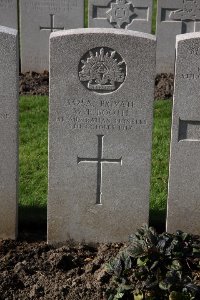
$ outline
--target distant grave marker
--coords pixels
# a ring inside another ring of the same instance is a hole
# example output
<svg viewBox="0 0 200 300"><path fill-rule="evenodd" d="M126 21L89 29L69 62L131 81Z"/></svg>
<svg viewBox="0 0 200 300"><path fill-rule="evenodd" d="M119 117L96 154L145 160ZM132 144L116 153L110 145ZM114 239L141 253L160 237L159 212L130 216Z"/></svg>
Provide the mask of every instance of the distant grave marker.
<svg viewBox="0 0 200 300"><path fill-rule="evenodd" d="M40 26L40 30L50 30L50 32L54 32L54 30L64 30L64 27L55 27L54 23L54 19L55 15L54 14L50 14L50 27L44 27Z"/></svg>
<svg viewBox="0 0 200 300"><path fill-rule="evenodd" d="M17 234L17 202L18 170L18 75L19 77L18 69L18 59L17 36L17 31L9 28L0 26L0 142L0 199L0 239L15 239Z"/></svg>
<svg viewBox="0 0 200 300"><path fill-rule="evenodd" d="M155 70L155 51L156 45L155 38L149 34L113 29L82 29L56 33L52 33L50 40L50 80L49 163L48 227L48 243L64 242L70 239L81 242L111 242L127 240L129 235L144 223L148 223L152 136L154 80Z"/></svg>
<svg viewBox="0 0 200 300"><path fill-rule="evenodd" d="M111 28L126 29L138 31L143 32L151 33L152 21L152 14L153 0L112 0L114 1L108 0L89 0L89 27Z"/></svg>
<svg viewBox="0 0 200 300"><path fill-rule="evenodd" d="M18 25L17 14L17 0L0 0L0 26L4 26L12 28L17 29Z"/></svg>
<svg viewBox="0 0 200 300"><path fill-rule="evenodd" d="M21 68L22 72L31 71L42 72L49 69L49 37L51 32L73 28L84 27L84 0L20 0L20 5L21 43Z"/></svg>
<svg viewBox="0 0 200 300"><path fill-rule="evenodd" d="M168 207L167 226L167 231L174 232L180 230L196 234L200 234L200 151L200 103L199 99L200 87L200 33L192 33L190 34L178 35L176 47L177 54L176 63L175 85L174 100L173 115L172 134L169 184Z"/></svg>
<svg viewBox="0 0 200 300"><path fill-rule="evenodd" d="M157 28L157 73L174 73L175 53L175 49L176 35L181 34L190 33L200 31L200 2L193 0L158 0Z"/></svg>

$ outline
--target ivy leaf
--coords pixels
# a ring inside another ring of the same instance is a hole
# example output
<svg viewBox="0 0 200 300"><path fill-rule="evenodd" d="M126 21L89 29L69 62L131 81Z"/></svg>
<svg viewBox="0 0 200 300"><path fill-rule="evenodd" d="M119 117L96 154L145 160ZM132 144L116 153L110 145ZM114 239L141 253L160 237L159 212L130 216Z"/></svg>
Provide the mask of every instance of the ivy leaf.
<svg viewBox="0 0 200 300"><path fill-rule="evenodd" d="M184 298L182 293L179 293L175 291L173 291L170 293L169 300L183 300Z"/></svg>
<svg viewBox="0 0 200 300"><path fill-rule="evenodd" d="M199 294L200 296L200 287L197 286L197 285L190 283L186 285L185 288L191 292L194 292Z"/></svg>
<svg viewBox="0 0 200 300"><path fill-rule="evenodd" d="M164 280L160 282L159 283L159 287L161 290L165 290L166 291L170 289L172 285L168 280Z"/></svg>
<svg viewBox="0 0 200 300"><path fill-rule="evenodd" d="M164 253L166 250L170 245L172 239L171 238L169 235L170 234L166 234L166 233L162 235L161 236L158 241L157 246L158 249L160 253Z"/></svg>
<svg viewBox="0 0 200 300"><path fill-rule="evenodd" d="M148 299L191 300L200 299L200 286L195 285L195 276L196 272L191 272L200 269L200 264L199 260L200 254L200 238L178 231L175 235L167 233L158 234L151 228L144 226L131 236L131 242L127 249L123 252L113 261L109 264L109 268L113 277L110 281L114 283L114 288L110 293L116 297L109 300L124 299L133 299L132 291L135 290L134 295L134 300Z"/></svg>
<svg viewBox="0 0 200 300"><path fill-rule="evenodd" d="M168 268L170 270L178 270L176 271L181 270L182 270L182 266L179 260L173 260L172 263Z"/></svg>
<svg viewBox="0 0 200 300"><path fill-rule="evenodd" d="M124 295L124 293L120 292L119 292L115 295L114 300L122 299Z"/></svg>
<svg viewBox="0 0 200 300"><path fill-rule="evenodd" d="M131 259L127 252L122 252L120 256L120 259L122 266L123 264L124 270L128 270L131 269L132 263L131 264Z"/></svg>
<svg viewBox="0 0 200 300"><path fill-rule="evenodd" d="M143 300L144 298L144 296L142 292L138 292L134 294L134 300Z"/></svg>
<svg viewBox="0 0 200 300"><path fill-rule="evenodd" d="M195 246L194 248L193 246L192 252L194 257L200 257L200 248L197 247L199 246Z"/></svg>
<svg viewBox="0 0 200 300"><path fill-rule="evenodd" d="M149 276L145 283L144 282L144 287L148 290L152 290L158 286L158 282L155 277L156 276Z"/></svg>
<svg viewBox="0 0 200 300"><path fill-rule="evenodd" d="M129 255L134 258L137 258L145 255L147 250L143 244L141 243L142 244L138 243L134 243L128 251Z"/></svg>
<svg viewBox="0 0 200 300"><path fill-rule="evenodd" d="M143 258L138 258L137 260L137 264L139 267L146 266L147 263L149 259L147 258L149 257L141 257Z"/></svg>
<svg viewBox="0 0 200 300"><path fill-rule="evenodd" d="M158 266L159 262L160 261L154 261L151 267L150 266L150 270L152 270Z"/></svg>
<svg viewBox="0 0 200 300"><path fill-rule="evenodd" d="M187 241L191 239L191 235L187 233L181 232L183 231L178 230L176 233L176 236L181 237L181 238L183 241Z"/></svg>
<svg viewBox="0 0 200 300"><path fill-rule="evenodd" d="M122 266L121 261L118 257L118 259L114 259L112 260L107 264L106 265L106 272L111 275L120 276L120 275L122 271Z"/></svg>

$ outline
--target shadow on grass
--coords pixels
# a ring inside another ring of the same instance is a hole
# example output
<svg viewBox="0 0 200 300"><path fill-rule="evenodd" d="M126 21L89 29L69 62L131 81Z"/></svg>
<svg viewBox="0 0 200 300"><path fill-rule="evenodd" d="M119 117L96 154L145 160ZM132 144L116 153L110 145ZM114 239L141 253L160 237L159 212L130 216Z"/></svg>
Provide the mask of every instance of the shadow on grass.
<svg viewBox="0 0 200 300"><path fill-rule="evenodd" d="M166 231L166 210L152 210L151 208L150 212L150 216L149 218L150 222L149 226L155 228L158 233L162 233Z"/></svg>
<svg viewBox="0 0 200 300"><path fill-rule="evenodd" d="M18 239L22 241L32 241L30 242L46 241L47 237L47 208L45 207L24 206L20 206L19 209L19 227L18 231L19 231ZM166 217L166 211L164 210L160 211L150 210L150 220L149 225L155 228L158 233L161 233L165 231Z"/></svg>
<svg viewBox="0 0 200 300"><path fill-rule="evenodd" d="M18 237L19 240L34 241L46 241L47 235L47 208L45 207L24 206L23 206L19 206L18 217L19 221L18 234L19 232Z"/></svg>

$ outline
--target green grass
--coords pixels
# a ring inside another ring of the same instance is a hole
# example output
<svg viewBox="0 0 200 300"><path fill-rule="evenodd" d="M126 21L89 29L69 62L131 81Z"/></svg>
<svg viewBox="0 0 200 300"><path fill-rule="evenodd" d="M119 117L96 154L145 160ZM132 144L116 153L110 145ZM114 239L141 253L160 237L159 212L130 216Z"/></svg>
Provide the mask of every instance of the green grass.
<svg viewBox="0 0 200 300"><path fill-rule="evenodd" d="M84 27L87 28L88 26L88 0L85 0L84 2L85 14L84 23Z"/></svg>
<svg viewBox="0 0 200 300"><path fill-rule="evenodd" d="M47 164L48 152L47 148L48 138L48 97L38 97L20 97L20 152L19 156L20 168L20 206L27 206L42 207L46 206L47 198Z"/></svg>
<svg viewBox="0 0 200 300"><path fill-rule="evenodd" d="M157 0L154 0L153 14L152 19L152 33L155 34L156 30L156 21L157 7Z"/></svg>
<svg viewBox="0 0 200 300"><path fill-rule="evenodd" d="M152 165L151 188L150 206L151 210L151 218L160 220L165 217L167 201L167 196L169 164L169 159L171 128L172 102L173 101L165 101L161 100L154 103L154 122L153 137L152 160Z"/></svg>
<svg viewBox="0 0 200 300"><path fill-rule="evenodd" d="M20 210L22 218L24 218L24 211L29 212L26 217L29 219L31 214L32 217L44 214L46 209L47 197L47 175L48 145L48 97L39 97L35 96L29 97L20 97L20 194ZM167 195L168 167L171 119L171 111L172 101L157 101L154 105L154 120L153 143L152 166L151 195L151 210L153 217L165 212L166 207Z"/></svg>

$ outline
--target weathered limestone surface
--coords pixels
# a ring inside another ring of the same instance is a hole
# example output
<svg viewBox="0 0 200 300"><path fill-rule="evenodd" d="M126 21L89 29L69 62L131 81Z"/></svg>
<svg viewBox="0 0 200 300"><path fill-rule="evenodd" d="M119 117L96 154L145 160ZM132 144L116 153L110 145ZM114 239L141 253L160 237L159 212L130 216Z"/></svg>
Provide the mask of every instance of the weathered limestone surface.
<svg viewBox="0 0 200 300"><path fill-rule="evenodd" d="M196 32L200 31L200 2L192 0L158 0L157 26L157 33L156 31L157 39L157 73L174 73L175 53L176 35L188 33Z"/></svg>
<svg viewBox="0 0 200 300"><path fill-rule="evenodd" d="M65 31L52 34L50 40L50 112L49 135L49 184L48 207L48 243L63 242L70 239L81 242L116 242L128 240L128 236L144 223L148 223L152 136L155 63L156 42L154 37L148 34L114 29L85 29Z"/></svg>
<svg viewBox="0 0 200 300"><path fill-rule="evenodd" d="M84 0L20 0L20 8L21 16L20 14L21 34L20 32L21 40L21 66L22 72L33 71L42 72L49 69L49 39L51 32L67 29L84 27Z"/></svg>
<svg viewBox="0 0 200 300"><path fill-rule="evenodd" d="M153 0L115 0L113 3L109 0L89 0L89 10L88 27L97 28L112 28L125 29L143 32L151 33L152 23L152 16Z"/></svg>
<svg viewBox="0 0 200 300"><path fill-rule="evenodd" d="M171 149L170 170L169 185L168 206L167 229L170 233L179 230L196 234L200 234L200 147L200 103L199 99L200 89L200 33L193 33L191 34L179 35L177 38L176 48L177 54L176 63L175 86L173 115L172 136Z"/></svg>
<svg viewBox="0 0 200 300"><path fill-rule="evenodd" d="M17 234L17 202L18 170L18 75L18 57L17 36L17 32L16 30L0 26L0 142L0 178L1 176L0 185L0 239L15 239Z"/></svg>
<svg viewBox="0 0 200 300"><path fill-rule="evenodd" d="M0 0L0 26L4 26L12 28L17 29L18 25L17 14L17 0Z"/></svg>

